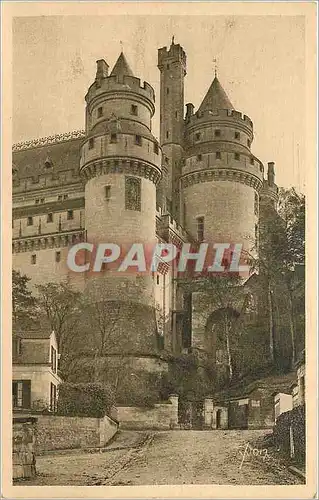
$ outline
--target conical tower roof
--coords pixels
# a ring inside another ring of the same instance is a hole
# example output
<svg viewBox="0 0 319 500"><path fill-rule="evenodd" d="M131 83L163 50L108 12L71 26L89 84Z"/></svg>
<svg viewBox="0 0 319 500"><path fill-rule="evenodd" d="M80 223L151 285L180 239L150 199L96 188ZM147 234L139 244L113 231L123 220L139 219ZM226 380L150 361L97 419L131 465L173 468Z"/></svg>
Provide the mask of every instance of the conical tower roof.
<svg viewBox="0 0 319 500"><path fill-rule="evenodd" d="M216 75L209 89L200 106L198 110L200 112L217 109L234 109L234 108L227 95L220 83Z"/></svg>
<svg viewBox="0 0 319 500"><path fill-rule="evenodd" d="M114 66L110 76L130 76L134 77L134 75L122 51L116 62Z"/></svg>

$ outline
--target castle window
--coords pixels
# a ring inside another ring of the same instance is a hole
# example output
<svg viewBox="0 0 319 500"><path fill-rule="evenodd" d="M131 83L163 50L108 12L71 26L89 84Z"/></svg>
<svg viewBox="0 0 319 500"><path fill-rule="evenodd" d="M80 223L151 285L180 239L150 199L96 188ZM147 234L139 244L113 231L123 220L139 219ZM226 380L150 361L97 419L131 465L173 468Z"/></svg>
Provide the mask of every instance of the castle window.
<svg viewBox="0 0 319 500"><path fill-rule="evenodd" d="M36 255L34 254L32 255L31 256L31 264L34 265L36 264Z"/></svg>
<svg viewBox="0 0 319 500"><path fill-rule="evenodd" d="M249 148L251 146L251 142L248 138L247 140L247 144Z"/></svg>
<svg viewBox="0 0 319 500"><path fill-rule="evenodd" d="M169 88L166 88L166 94L169 95Z"/></svg>
<svg viewBox="0 0 319 500"><path fill-rule="evenodd" d="M240 138L240 132L235 132L235 139L239 140Z"/></svg>
<svg viewBox="0 0 319 500"><path fill-rule="evenodd" d="M153 143L154 145L154 153L158 155L159 153L159 148L157 143Z"/></svg>
<svg viewBox="0 0 319 500"><path fill-rule="evenodd" d="M169 159L166 155L165 157L165 163L168 164L169 164Z"/></svg>
<svg viewBox="0 0 319 500"><path fill-rule="evenodd" d="M197 240L201 242L204 238L204 217L199 217L196 219L197 225Z"/></svg>
<svg viewBox="0 0 319 500"><path fill-rule="evenodd" d="M47 223L52 223L53 221L53 213L48 213L47 216Z"/></svg>
<svg viewBox="0 0 319 500"><path fill-rule="evenodd" d="M39 204L40 199L39 201L39 199L35 199L35 204Z"/></svg>
<svg viewBox="0 0 319 500"><path fill-rule="evenodd" d="M139 146L142 146L142 137L139 135L135 135L135 144Z"/></svg>
<svg viewBox="0 0 319 500"><path fill-rule="evenodd" d="M160 278L158 274L156 277L157 286L158 285L160 284Z"/></svg>
<svg viewBox="0 0 319 500"><path fill-rule="evenodd" d="M33 224L33 218L34 217L30 216L27 218L27 226L32 226Z"/></svg>
<svg viewBox="0 0 319 500"><path fill-rule="evenodd" d="M41 204L44 204L45 202L45 198L41 198L40 201Z"/></svg>
<svg viewBox="0 0 319 500"><path fill-rule="evenodd" d="M64 194L66 195L63 195L63 199L65 200L68 199L68 194Z"/></svg>
<svg viewBox="0 0 319 500"><path fill-rule="evenodd" d="M195 135L195 139L196 141L200 140L201 136L201 134L200 133L196 133Z"/></svg>
<svg viewBox="0 0 319 500"><path fill-rule="evenodd" d="M170 65L168 63L166 67L168 69L170 69Z"/></svg>
<svg viewBox="0 0 319 500"><path fill-rule="evenodd" d="M202 161L202 154L198 154L196 158L198 162L199 161Z"/></svg>
<svg viewBox="0 0 319 500"><path fill-rule="evenodd" d="M240 154L239 153L235 153L234 156L235 160L240 160Z"/></svg>
<svg viewBox="0 0 319 500"><path fill-rule="evenodd" d="M68 210L67 213L67 220L73 220L74 218L74 214L73 210Z"/></svg>
<svg viewBox="0 0 319 500"><path fill-rule="evenodd" d="M104 188L105 194L105 200L108 201L109 201L111 193L111 186L107 185L109 186L105 186Z"/></svg>
<svg viewBox="0 0 319 500"><path fill-rule="evenodd" d="M138 114L138 106L136 105L131 105L131 114L137 116Z"/></svg>
<svg viewBox="0 0 319 500"><path fill-rule="evenodd" d="M175 111L175 116L176 120L178 117L178 113L179 112Z"/></svg>
<svg viewBox="0 0 319 500"><path fill-rule="evenodd" d="M258 208L259 202L259 198L257 193L255 193L254 204L254 211L255 215L258 215Z"/></svg>
<svg viewBox="0 0 319 500"><path fill-rule="evenodd" d="M252 156L250 159L250 164L253 165L254 165L254 159Z"/></svg>
<svg viewBox="0 0 319 500"><path fill-rule="evenodd" d="M61 261L61 252L59 251L58 250L55 254L55 262L58 263Z"/></svg>
<svg viewBox="0 0 319 500"><path fill-rule="evenodd" d="M169 131L166 131L166 137L168 140L169 136Z"/></svg>
<svg viewBox="0 0 319 500"><path fill-rule="evenodd" d="M117 141L117 134L115 133L111 133L110 140L111 143L116 143Z"/></svg>
<svg viewBox="0 0 319 500"><path fill-rule="evenodd" d="M62 195L58 195L58 201L62 201L62 197L63 199Z"/></svg>
<svg viewBox="0 0 319 500"><path fill-rule="evenodd" d="M97 114L98 118L101 118L103 115L103 107L99 107L97 110Z"/></svg>
<svg viewBox="0 0 319 500"><path fill-rule="evenodd" d="M125 209L128 210L141 211L141 179L136 177L125 177Z"/></svg>
<svg viewBox="0 0 319 500"><path fill-rule="evenodd" d="M220 137L221 136L221 132L220 129L216 129L214 132L214 136L216 137Z"/></svg>
<svg viewBox="0 0 319 500"><path fill-rule="evenodd" d="M255 243L256 247L258 243L258 226L259 225L255 224Z"/></svg>
<svg viewBox="0 0 319 500"><path fill-rule="evenodd" d="M94 138L90 138L89 141L89 149L93 149L94 147Z"/></svg>
<svg viewBox="0 0 319 500"><path fill-rule="evenodd" d="M221 152L217 151L216 154L216 159L221 159Z"/></svg>

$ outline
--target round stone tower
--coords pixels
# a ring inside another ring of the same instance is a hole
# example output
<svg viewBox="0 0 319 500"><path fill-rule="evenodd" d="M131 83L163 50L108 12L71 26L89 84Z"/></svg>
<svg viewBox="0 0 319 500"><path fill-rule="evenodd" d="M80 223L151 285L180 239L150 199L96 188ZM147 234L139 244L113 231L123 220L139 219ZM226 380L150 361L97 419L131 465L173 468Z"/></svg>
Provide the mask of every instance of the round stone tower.
<svg viewBox="0 0 319 500"><path fill-rule="evenodd" d="M154 113L154 89L147 83L142 83L133 74L122 52L109 76L108 65L104 60L97 61L97 69L95 81L90 87L86 96L86 136L81 149L80 169L85 181L85 205L87 241L95 244L108 243L119 245L125 255L133 243L142 244L150 249L156 241L155 227L156 215L156 186L161 176L161 150L157 141L151 133L151 119ZM111 310L109 321L113 323L116 340L106 347L107 354L118 355L128 354L132 359L143 359L146 364L145 356L154 354L156 350L156 326L154 305L153 280L150 272L138 272L136 267L130 272L120 272L113 269L112 265L106 264L101 272L88 272L86 280L86 295L92 298L92 302L100 300L107 303Z"/></svg>
<svg viewBox="0 0 319 500"><path fill-rule="evenodd" d="M213 243L243 244L243 249L250 252L256 246L259 198L258 193L262 185L263 167L261 163L251 152L251 146L253 139L253 124L249 117L235 110L216 76L196 114L192 104L187 104L186 123L185 156L182 174L182 185L184 208L184 221L186 229L198 240Z"/></svg>

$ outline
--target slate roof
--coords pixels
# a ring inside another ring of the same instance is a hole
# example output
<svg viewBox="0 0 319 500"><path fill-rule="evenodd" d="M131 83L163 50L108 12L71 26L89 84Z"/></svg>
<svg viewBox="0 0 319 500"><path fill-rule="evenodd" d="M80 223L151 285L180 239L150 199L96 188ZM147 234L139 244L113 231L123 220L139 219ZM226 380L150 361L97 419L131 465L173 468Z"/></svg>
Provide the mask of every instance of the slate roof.
<svg viewBox="0 0 319 500"><path fill-rule="evenodd" d="M210 111L218 109L227 109L232 110L234 108L227 95L225 91L218 80L216 75L209 89L200 106L198 110L199 112Z"/></svg>
<svg viewBox="0 0 319 500"><path fill-rule="evenodd" d="M122 51L116 62L110 75L111 76L130 76L134 77L134 75Z"/></svg>

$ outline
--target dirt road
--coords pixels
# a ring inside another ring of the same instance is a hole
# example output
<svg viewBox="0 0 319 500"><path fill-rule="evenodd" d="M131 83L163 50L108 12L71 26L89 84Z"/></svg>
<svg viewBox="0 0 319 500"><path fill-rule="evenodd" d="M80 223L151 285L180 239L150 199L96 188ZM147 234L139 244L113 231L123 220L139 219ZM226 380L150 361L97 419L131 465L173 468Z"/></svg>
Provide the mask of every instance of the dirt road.
<svg viewBox="0 0 319 500"><path fill-rule="evenodd" d="M264 484L274 485L301 484L299 480L259 448L253 452L247 443L254 441L266 431L193 431L146 432L128 431L120 433L117 439L102 453L64 452L37 457L37 479L23 484L42 485L139 485L183 484L253 485Z"/></svg>

